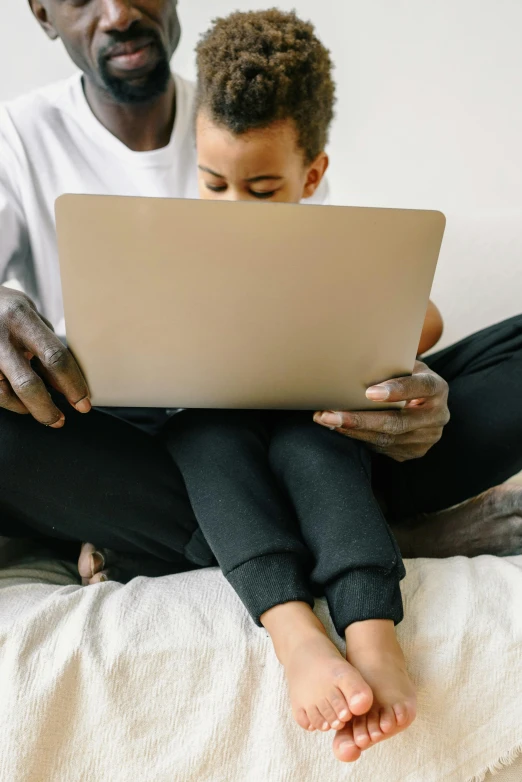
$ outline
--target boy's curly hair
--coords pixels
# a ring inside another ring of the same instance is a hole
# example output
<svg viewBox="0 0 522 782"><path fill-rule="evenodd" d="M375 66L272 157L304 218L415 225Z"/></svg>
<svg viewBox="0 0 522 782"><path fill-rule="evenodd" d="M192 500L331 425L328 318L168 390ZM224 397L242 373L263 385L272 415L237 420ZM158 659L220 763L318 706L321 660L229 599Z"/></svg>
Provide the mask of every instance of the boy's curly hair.
<svg viewBox="0 0 522 782"><path fill-rule="evenodd" d="M287 13L272 9L261 12L236 12L225 18L215 20L211 29L203 35L197 47L198 89L198 109L205 108L216 123L224 125L232 132L239 135L253 129L266 127L279 120L292 119L296 125L299 145L304 151L307 162L312 162L326 146L335 100L335 87L332 77L332 64L329 52L316 37L313 25L300 20L294 12Z"/></svg>

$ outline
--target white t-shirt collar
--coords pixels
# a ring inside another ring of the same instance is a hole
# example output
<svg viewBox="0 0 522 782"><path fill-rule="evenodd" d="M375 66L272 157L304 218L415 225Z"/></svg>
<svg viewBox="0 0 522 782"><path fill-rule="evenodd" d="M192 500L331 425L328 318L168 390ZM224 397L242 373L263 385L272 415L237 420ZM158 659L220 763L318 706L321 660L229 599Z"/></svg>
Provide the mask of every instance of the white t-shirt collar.
<svg viewBox="0 0 522 782"><path fill-rule="evenodd" d="M96 137L99 144L121 158L131 161L133 166L154 167L167 167L172 165L172 160L176 150L181 149L183 141L181 137L186 130L187 124L185 114L187 110L185 93L182 81L173 73L176 89L176 113L174 125L169 143L164 147L156 150L146 151L135 151L130 149L107 129L97 118L92 111L85 96L83 85L83 77L81 72L73 84L72 97L76 119L83 128L87 135Z"/></svg>

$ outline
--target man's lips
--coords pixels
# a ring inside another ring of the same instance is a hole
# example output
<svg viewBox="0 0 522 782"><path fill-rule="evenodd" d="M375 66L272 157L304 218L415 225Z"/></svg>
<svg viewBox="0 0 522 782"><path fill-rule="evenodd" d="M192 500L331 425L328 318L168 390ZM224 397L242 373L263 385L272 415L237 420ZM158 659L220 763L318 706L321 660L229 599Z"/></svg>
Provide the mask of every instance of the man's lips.
<svg viewBox="0 0 522 782"><path fill-rule="evenodd" d="M154 55L154 40L148 37L143 37L113 46L106 54L107 61L120 70L135 70L147 66Z"/></svg>

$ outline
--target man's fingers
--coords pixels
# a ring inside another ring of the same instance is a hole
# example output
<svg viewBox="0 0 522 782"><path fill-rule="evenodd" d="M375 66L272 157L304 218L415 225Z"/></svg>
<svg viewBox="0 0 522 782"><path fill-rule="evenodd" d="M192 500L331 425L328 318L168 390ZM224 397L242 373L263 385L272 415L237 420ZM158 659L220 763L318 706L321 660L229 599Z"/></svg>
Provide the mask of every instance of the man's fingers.
<svg viewBox="0 0 522 782"><path fill-rule="evenodd" d="M423 398L432 397L444 391L446 387L445 382L437 375L428 371L418 373L408 377L393 379L386 382L369 388L366 393L367 398L374 401L397 402L415 400Z"/></svg>
<svg viewBox="0 0 522 782"><path fill-rule="evenodd" d="M12 390L8 380L0 373L0 408L2 408L18 414L28 414L29 412L23 403L15 395Z"/></svg>
<svg viewBox="0 0 522 782"><path fill-rule="evenodd" d="M341 435L362 442L375 452L385 454L397 461L401 462L422 457L440 440L443 432L443 426L437 426L413 430L397 436L387 433L364 430L339 428L335 431Z"/></svg>
<svg viewBox="0 0 522 782"><path fill-rule="evenodd" d="M385 449L395 444L406 445L419 445L428 442L432 444L439 440L443 431L443 427L427 427L421 430L413 430L403 434L398 437L387 433L364 430L354 430L341 428L335 431L356 440L362 441L380 448Z"/></svg>
<svg viewBox="0 0 522 782"><path fill-rule="evenodd" d="M62 389L59 384L59 379L51 374L39 359L35 358L32 363L38 375L43 378L48 386L49 386L59 393L63 393ZM89 397L87 395L85 398L74 403L72 399L68 399L69 403L79 412L86 413L90 411L92 407Z"/></svg>
<svg viewBox="0 0 522 782"><path fill-rule="evenodd" d="M41 362L46 379L50 378L53 385L81 412L88 412L91 406L86 382L73 357L54 334L51 325L39 315L33 302L24 294L0 288L0 323L3 338L0 342L0 369L6 382L2 384L4 405L22 410L12 396L17 397L25 408L40 422L57 428L63 425L64 415L54 404L41 377L36 373L30 363L33 358Z"/></svg>
<svg viewBox="0 0 522 782"><path fill-rule="evenodd" d="M360 441L379 450L388 448L393 444L395 439L393 435L380 432L340 428L336 430L339 434L349 437L351 439Z"/></svg>
<svg viewBox="0 0 522 782"><path fill-rule="evenodd" d="M72 406L80 413L87 413L92 409L89 397L89 390L85 379L70 351L55 337L56 342L51 342L44 346L37 354L38 360L51 386L63 394Z"/></svg>
<svg viewBox="0 0 522 782"><path fill-rule="evenodd" d="M42 372L52 387L62 393L72 405L81 413L89 412L91 408L87 383L74 358L70 352L52 331L43 325L39 315L35 312L29 311L26 318L24 332L21 336L25 346L37 359L42 368Z"/></svg>
<svg viewBox="0 0 522 782"><path fill-rule="evenodd" d="M315 422L349 437L366 443L372 450L382 453L399 462L422 457L440 438L450 416L447 403L448 383L429 369L424 363L417 361L412 376L389 380L368 389L366 395L370 399L377 402L407 402L400 410L392 410L352 412L319 412L314 415Z"/></svg>
<svg viewBox="0 0 522 782"><path fill-rule="evenodd" d="M55 333L54 328L51 322L46 318L42 315L40 313L40 317L44 322L51 332Z"/></svg>
<svg viewBox="0 0 522 782"><path fill-rule="evenodd" d="M62 428L64 421L64 415L54 404L42 380L34 371L28 359L13 349L8 355L2 356L2 375L5 379L2 384L5 389L5 381L8 381L9 388L12 395L18 399L24 409L42 424L55 428ZM12 406L8 409L13 409L13 401L6 390L6 400Z"/></svg>
<svg viewBox="0 0 522 782"><path fill-rule="evenodd" d="M433 411L416 408L388 411L338 412L325 412L316 414L313 419L321 425L336 429L342 429L351 432L360 431L366 433L371 432L388 435L394 438L407 432L424 427L437 425L438 421L433 421Z"/></svg>

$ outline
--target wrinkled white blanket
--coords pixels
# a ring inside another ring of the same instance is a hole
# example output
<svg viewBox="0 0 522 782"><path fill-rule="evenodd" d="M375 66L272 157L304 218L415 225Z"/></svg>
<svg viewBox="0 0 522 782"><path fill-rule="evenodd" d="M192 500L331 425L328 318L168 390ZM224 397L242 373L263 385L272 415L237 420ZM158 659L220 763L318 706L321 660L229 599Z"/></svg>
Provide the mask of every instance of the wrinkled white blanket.
<svg viewBox="0 0 522 782"><path fill-rule="evenodd" d="M472 559L407 561L408 576L403 583L406 616L399 633L419 695L418 719L407 732L366 752L357 764L343 765L334 760L330 750L331 735L306 733L292 723L283 675L264 630L255 627L232 590L217 569L157 579L139 578L124 586L112 582L82 589L64 565L26 560L0 572L0 782L290 782L460 782L482 778L487 768L512 761L522 750L522 557L500 559L485 556ZM318 611L325 622L325 606L319 602Z"/></svg>

